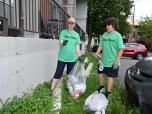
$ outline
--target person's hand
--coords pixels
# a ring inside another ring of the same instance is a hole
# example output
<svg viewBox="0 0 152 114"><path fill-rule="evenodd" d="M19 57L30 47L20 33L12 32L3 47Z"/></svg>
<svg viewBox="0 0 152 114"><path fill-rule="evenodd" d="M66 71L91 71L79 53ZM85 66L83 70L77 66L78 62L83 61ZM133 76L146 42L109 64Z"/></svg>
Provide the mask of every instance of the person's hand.
<svg viewBox="0 0 152 114"><path fill-rule="evenodd" d="M116 62L112 65L113 70L117 70L119 68L119 64L120 63Z"/></svg>
<svg viewBox="0 0 152 114"><path fill-rule="evenodd" d="M98 60L101 60L101 55L98 54L97 57Z"/></svg>
<svg viewBox="0 0 152 114"><path fill-rule="evenodd" d="M63 46L65 46L67 44L68 40L63 40Z"/></svg>
<svg viewBox="0 0 152 114"><path fill-rule="evenodd" d="M101 57L98 53L98 55L96 54L95 56L97 60L98 64L101 64Z"/></svg>

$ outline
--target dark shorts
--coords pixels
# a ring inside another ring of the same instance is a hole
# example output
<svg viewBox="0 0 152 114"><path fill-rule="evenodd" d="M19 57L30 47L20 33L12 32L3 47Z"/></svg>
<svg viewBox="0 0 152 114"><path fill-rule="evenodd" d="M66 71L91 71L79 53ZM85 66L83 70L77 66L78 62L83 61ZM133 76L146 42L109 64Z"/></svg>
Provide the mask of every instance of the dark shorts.
<svg viewBox="0 0 152 114"><path fill-rule="evenodd" d="M58 60L56 71L53 78L56 79L61 79L61 77L62 77L65 66L67 65L67 74L69 74L72 70L75 64L75 62L65 62Z"/></svg>
<svg viewBox="0 0 152 114"><path fill-rule="evenodd" d="M108 76L109 77L115 78L119 76L118 75L119 68L115 70L114 71L112 67L104 67L102 71L99 70L99 64L98 67L97 73L100 74L104 74Z"/></svg>

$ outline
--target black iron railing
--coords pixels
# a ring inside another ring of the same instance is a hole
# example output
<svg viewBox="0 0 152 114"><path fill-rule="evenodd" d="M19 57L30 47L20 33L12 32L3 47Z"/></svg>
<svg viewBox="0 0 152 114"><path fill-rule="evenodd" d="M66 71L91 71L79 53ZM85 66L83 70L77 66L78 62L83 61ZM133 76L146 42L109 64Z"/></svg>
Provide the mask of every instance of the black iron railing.
<svg viewBox="0 0 152 114"><path fill-rule="evenodd" d="M9 36L24 36L25 31L28 32L34 33L38 33L39 34L41 38L47 38L58 39L60 31L66 28L66 22L69 17L70 17L58 3L54 0L0 0L0 17L6 19L8 28L8 32L7 30ZM75 28L76 30L80 35L81 39L81 40L85 40L85 33L80 27L77 23Z"/></svg>
<svg viewBox="0 0 152 114"><path fill-rule="evenodd" d="M58 39L60 31L66 28L67 24L66 23L67 19L70 17L58 3L54 0L51 0L53 1L49 3L52 5L52 12L51 19L50 19L46 21L45 21L44 17L48 17L49 16L45 16L43 15L42 17L42 12L40 12L40 30L41 34L40 32L41 35L39 35L43 38L49 38ZM76 30L80 35L81 39L81 40L85 41L85 33L80 27L77 23L75 28ZM42 6L41 6L39 7L44 7ZM50 15L48 14L47 14L45 15ZM44 2L43 0L42 2Z"/></svg>

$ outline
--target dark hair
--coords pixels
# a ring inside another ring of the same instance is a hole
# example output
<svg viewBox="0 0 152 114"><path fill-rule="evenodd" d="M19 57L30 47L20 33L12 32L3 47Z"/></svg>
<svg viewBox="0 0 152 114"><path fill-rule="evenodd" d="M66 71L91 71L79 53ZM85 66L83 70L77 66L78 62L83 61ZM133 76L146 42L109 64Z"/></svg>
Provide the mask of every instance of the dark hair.
<svg viewBox="0 0 152 114"><path fill-rule="evenodd" d="M119 25L117 24L119 24L119 20L118 19L114 17L111 17L106 20L106 25L113 25L111 26L115 29L118 29Z"/></svg>

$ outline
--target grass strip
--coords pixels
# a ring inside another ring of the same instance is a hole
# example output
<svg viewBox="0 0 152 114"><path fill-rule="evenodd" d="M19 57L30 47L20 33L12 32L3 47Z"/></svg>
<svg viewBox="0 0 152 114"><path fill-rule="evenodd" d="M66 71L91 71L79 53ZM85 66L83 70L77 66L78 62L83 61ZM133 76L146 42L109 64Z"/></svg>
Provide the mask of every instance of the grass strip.
<svg viewBox="0 0 152 114"><path fill-rule="evenodd" d="M87 54L83 55L83 58L88 57L89 61L90 62L94 63L94 66L89 78L88 77L87 84L87 89L84 95L79 98L80 99L75 100L70 97L68 89L66 84L67 80L67 79L65 76L63 79L62 96L62 107L60 113L61 114L90 114L86 112L84 112L83 107L85 101L88 96L94 92L98 88L99 84L97 76L97 65L96 58L90 53L85 53ZM110 98L109 104L107 109L106 114L140 114L139 108L135 106L128 104L127 96L124 89L119 85L118 84L114 84L112 96ZM105 83L107 83L106 81Z"/></svg>
<svg viewBox="0 0 152 114"><path fill-rule="evenodd" d="M52 97L50 96L50 92L49 87L50 89L50 84L49 82L45 82L42 84L37 85L37 87L32 91L34 92L29 93L25 93L21 98L13 97L14 98L10 101L12 102L7 102L4 104L3 105L1 109L0 110L0 114L50 114L50 113L52 110Z"/></svg>

